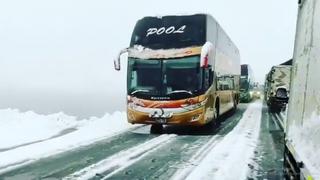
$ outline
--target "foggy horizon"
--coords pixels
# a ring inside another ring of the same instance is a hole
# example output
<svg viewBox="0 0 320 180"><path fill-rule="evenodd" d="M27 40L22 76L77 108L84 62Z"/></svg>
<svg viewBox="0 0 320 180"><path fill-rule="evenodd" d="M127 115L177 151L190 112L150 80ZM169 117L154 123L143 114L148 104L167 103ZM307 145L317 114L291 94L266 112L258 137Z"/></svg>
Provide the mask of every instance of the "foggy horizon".
<svg viewBox="0 0 320 180"><path fill-rule="evenodd" d="M119 97L122 99L118 101L112 101L112 95L94 94L89 94L77 95L65 93L58 94L58 96L56 92L39 92L35 92L19 93L19 95L9 99L1 95L0 96L0 109L17 109L21 112L33 111L34 113L46 115L62 112L67 115L75 116L79 119L87 119L91 117L102 117L107 113L111 114L116 111L125 111L126 103L125 98ZM68 101L64 100L68 99Z"/></svg>
<svg viewBox="0 0 320 180"><path fill-rule="evenodd" d="M290 0L281 1L273 0L265 2L250 0L243 2L228 0L222 2L201 0L196 2L183 3L179 1L171 1L165 0L157 5L157 10L149 8L149 1L129 2L123 0L106 2L100 0L92 2L80 1L60 1L48 2L37 0L28 1L15 0L11 1L0 2L0 79L0 108L15 108L25 111L34 111L41 114L46 114L62 111L68 114L80 117L98 116L118 110L125 110L126 92L126 77L125 62L122 61L122 72L116 72L113 68L113 60L120 50L128 46L131 34L136 21L145 16L181 14L207 13L213 16L240 50L241 63L250 64L258 82L263 83L265 75L272 66L286 61L292 57L293 53L295 29L297 10L297 3Z"/></svg>

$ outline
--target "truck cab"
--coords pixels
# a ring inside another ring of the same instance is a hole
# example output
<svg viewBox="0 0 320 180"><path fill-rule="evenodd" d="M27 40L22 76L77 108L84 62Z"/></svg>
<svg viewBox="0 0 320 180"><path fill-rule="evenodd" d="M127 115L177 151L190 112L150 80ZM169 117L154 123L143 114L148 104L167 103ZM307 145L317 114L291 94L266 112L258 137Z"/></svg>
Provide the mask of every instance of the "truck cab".
<svg viewBox="0 0 320 180"><path fill-rule="evenodd" d="M279 65L277 66L273 66L270 71L266 77L266 101L269 108L272 112L279 112L285 109L289 99L289 94L291 70L291 65Z"/></svg>

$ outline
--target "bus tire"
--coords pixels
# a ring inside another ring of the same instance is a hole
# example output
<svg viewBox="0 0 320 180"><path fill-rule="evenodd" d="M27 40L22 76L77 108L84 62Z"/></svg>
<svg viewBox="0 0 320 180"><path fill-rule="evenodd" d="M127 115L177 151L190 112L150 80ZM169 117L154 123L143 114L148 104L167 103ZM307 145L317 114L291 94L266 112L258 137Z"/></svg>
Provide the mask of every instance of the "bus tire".
<svg viewBox="0 0 320 180"><path fill-rule="evenodd" d="M219 111L217 105L215 107L215 111L213 117L210 122L205 125L206 127L212 129L212 128L216 128L218 125L218 117Z"/></svg>
<svg viewBox="0 0 320 180"><path fill-rule="evenodd" d="M233 98L233 110L235 111L237 108L237 103L238 105L237 101L237 98Z"/></svg>
<svg viewBox="0 0 320 180"><path fill-rule="evenodd" d="M219 111L220 109L219 99L217 99L215 104L215 108L214 121L217 121L219 119L220 113Z"/></svg>

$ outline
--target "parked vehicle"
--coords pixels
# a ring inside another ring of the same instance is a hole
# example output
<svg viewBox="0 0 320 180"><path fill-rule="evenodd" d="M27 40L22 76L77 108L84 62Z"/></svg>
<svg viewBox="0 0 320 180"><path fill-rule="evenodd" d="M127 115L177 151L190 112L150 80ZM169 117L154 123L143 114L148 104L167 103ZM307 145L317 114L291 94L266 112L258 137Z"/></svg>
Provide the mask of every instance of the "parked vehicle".
<svg viewBox="0 0 320 180"><path fill-rule="evenodd" d="M194 15L179 16L145 17L138 21L134 29L131 40L130 47L121 51L119 56L115 63L115 68L120 71L120 58L121 54L128 53L127 89L128 98L127 115L129 123L146 124L152 124L151 131L157 133L161 132L164 125L185 125L200 126L210 123L214 123L218 116L232 109L236 108L239 100L240 60L239 52L237 48L221 27L212 16L205 14L196 14Z"/></svg>
<svg viewBox="0 0 320 180"><path fill-rule="evenodd" d="M286 141L284 160L285 174L288 179L296 179L294 180L305 179L309 180L316 179L320 179L320 85L319 81L320 77L320 20L320 2L317 0L305 0L300 1L297 25L294 56L293 61L292 81L291 83L288 113L285 127Z"/></svg>
<svg viewBox="0 0 320 180"><path fill-rule="evenodd" d="M291 71L292 65L276 65L278 66L273 66L268 74L267 74L266 79L266 83L265 85L266 91L265 97L266 95L266 101L269 108L272 112L280 112L280 111L285 109L289 99L289 92Z"/></svg>

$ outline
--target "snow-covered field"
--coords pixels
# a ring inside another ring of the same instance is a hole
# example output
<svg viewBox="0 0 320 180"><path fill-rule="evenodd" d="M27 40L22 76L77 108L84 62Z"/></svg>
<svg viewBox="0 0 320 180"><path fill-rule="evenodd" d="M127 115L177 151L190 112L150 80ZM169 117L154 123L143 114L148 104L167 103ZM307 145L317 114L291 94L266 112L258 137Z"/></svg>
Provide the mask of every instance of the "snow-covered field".
<svg viewBox="0 0 320 180"><path fill-rule="evenodd" d="M30 111L22 113L15 109L4 109L0 111L0 118L1 116L0 125L0 151L2 151L26 144L48 139L52 137L57 136L69 129L70 131L80 126L80 123L83 123L85 121L76 121L76 117L68 116L62 113L60 113L49 115L40 115Z"/></svg>
<svg viewBox="0 0 320 180"><path fill-rule="evenodd" d="M37 160L46 157L79 147L80 146L84 146L117 134L127 130L132 127L126 120L126 113L122 112L116 112L112 114L107 114L101 118L93 117L89 119L78 120L74 117L60 113L49 115L40 115L33 112L19 112L18 110L6 109L0 111L0 173Z"/></svg>

